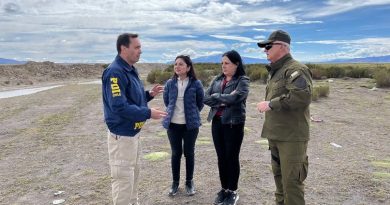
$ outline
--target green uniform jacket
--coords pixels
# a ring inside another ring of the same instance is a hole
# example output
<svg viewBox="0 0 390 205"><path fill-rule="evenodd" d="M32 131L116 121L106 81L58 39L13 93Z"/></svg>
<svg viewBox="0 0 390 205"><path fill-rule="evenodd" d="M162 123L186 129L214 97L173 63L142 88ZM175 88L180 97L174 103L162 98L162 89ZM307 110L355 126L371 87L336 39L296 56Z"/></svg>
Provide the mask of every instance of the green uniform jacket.
<svg viewBox="0 0 390 205"><path fill-rule="evenodd" d="M304 65L294 60L290 54L286 54L286 55L274 63L267 67L269 74L267 83L265 100L270 102L271 110L265 113L265 120L262 131L262 137L270 140L283 141L309 141L309 129L310 117L309 106L311 102L312 82L312 75L309 69Z"/></svg>

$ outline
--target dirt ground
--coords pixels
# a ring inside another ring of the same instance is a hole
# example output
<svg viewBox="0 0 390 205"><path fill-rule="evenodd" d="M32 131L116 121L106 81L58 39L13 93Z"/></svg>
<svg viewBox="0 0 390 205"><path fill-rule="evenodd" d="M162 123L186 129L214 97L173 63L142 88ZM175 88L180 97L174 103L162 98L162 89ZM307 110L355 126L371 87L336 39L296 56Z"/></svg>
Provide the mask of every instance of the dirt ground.
<svg viewBox="0 0 390 205"><path fill-rule="evenodd" d="M0 204L53 204L53 200L64 199L63 204L112 204L106 138L106 127L103 121L101 97L101 84L78 84L67 78L64 86L30 95L0 99ZM305 196L307 204L316 205L337 205L390 204L390 125L390 89L368 89L374 83L369 79L334 79L330 84L330 96L311 104L312 117L323 122L312 122L308 152L309 158L309 174L306 181ZM167 196L171 182L170 156L154 161L143 159L139 189L141 205L158 205L211 204L220 188L218 174L216 156L210 132L211 126L206 120L208 110L206 106L202 112L203 127L201 127L196 146L196 161L194 179L197 192L193 197L186 196L184 190L184 159L182 159L182 179L178 195L173 198ZM264 116L256 111L256 103L264 97L265 85L253 81L247 103L247 121L245 127L245 134L240 156L241 170L239 185L240 205L273 205L274 184L270 164L270 154L265 140L259 137ZM170 152L169 142L160 121L148 120L140 134L142 138L143 156L155 152ZM150 106L164 107L161 95L151 102ZM32 80L34 86L48 83L57 84L61 79L41 82ZM1 84L0 89L5 90L19 88L8 84ZM100 74L96 74L82 80L97 80ZM140 71L144 79L149 69L143 67ZM54 196L59 190L64 193Z"/></svg>

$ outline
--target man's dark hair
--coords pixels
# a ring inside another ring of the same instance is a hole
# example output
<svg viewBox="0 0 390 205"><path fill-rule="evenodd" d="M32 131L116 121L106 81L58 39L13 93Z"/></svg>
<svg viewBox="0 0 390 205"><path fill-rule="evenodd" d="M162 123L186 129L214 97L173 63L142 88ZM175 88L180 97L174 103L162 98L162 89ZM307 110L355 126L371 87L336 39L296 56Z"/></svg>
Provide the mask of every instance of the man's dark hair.
<svg viewBox="0 0 390 205"><path fill-rule="evenodd" d="M119 53L120 55L121 49L122 44L123 46L128 47L131 42L132 37L133 38L137 38L138 36L138 34L128 33L124 33L120 35L119 35L117 39L117 45L116 43L118 55Z"/></svg>
<svg viewBox="0 0 390 205"><path fill-rule="evenodd" d="M190 69L187 74L188 77L192 77L194 80L198 80L197 79L194 68L191 58L187 55L180 55L175 58L175 61L180 58L181 59L190 67ZM178 76L175 72L174 70L174 77L176 77L177 79Z"/></svg>
<svg viewBox="0 0 390 205"><path fill-rule="evenodd" d="M226 56L231 62L237 65L237 69L235 75L233 76L238 77L244 75L245 75L245 67L244 67L242 59L240 55L237 51L233 50L229 51L228 51L223 54L222 57Z"/></svg>

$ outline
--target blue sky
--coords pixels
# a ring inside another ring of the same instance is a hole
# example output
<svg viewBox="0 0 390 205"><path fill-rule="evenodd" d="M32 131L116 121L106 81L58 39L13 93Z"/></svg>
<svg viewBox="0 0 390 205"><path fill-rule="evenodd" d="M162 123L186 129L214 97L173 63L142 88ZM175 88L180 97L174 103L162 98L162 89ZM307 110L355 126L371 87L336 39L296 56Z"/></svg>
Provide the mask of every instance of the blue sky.
<svg viewBox="0 0 390 205"><path fill-rule="evenodd" d="M228 50L235 49L243 56L265 59L265 55L261 49L257 47L256 42L266 39L273 30L282 29L290 33L292 40L292 54L297 60L316 62L344 58L355 58L390 55L390 0L328 0L324 1L294 0L232 0L228 1L210 0L0 0L0 57L18 60L48 61L68 63L109 63L116 55L115 45L118 34L125 32L139 33L143 52L140 62L170 62L179 54L189 54L193 58L224 53Z"/></svg>

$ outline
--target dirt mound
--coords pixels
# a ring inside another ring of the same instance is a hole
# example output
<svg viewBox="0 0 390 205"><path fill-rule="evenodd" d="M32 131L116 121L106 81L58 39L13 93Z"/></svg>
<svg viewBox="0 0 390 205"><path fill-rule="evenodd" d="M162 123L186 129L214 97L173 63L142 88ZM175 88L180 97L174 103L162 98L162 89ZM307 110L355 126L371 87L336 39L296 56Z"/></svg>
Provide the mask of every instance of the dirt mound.
<svg viewBox="0 0 390 205"><path fill-rule="evenodd" d="M103 70L109 65L107 64L59 64L47 61L45 62L28 62L22 65L0 65L0 86L7 87L22 85L34 85L47 82L70 81L89 79L99 79ZM147 75L148 72L153 69L163 69L168 66L165 64L144 63L142 64L138 64L136 65L141 75Z"/></svg>
<svg viewBox="0 0 390 205"><path fill-rule="evenodd" d="M22 65L0 65L0 86L31 85L36 84L40 82L47 82L67 80L73 79L83 79L98 78L103 70L104 69L103 64L58 64L51 62L29 62Z"/></svg>

